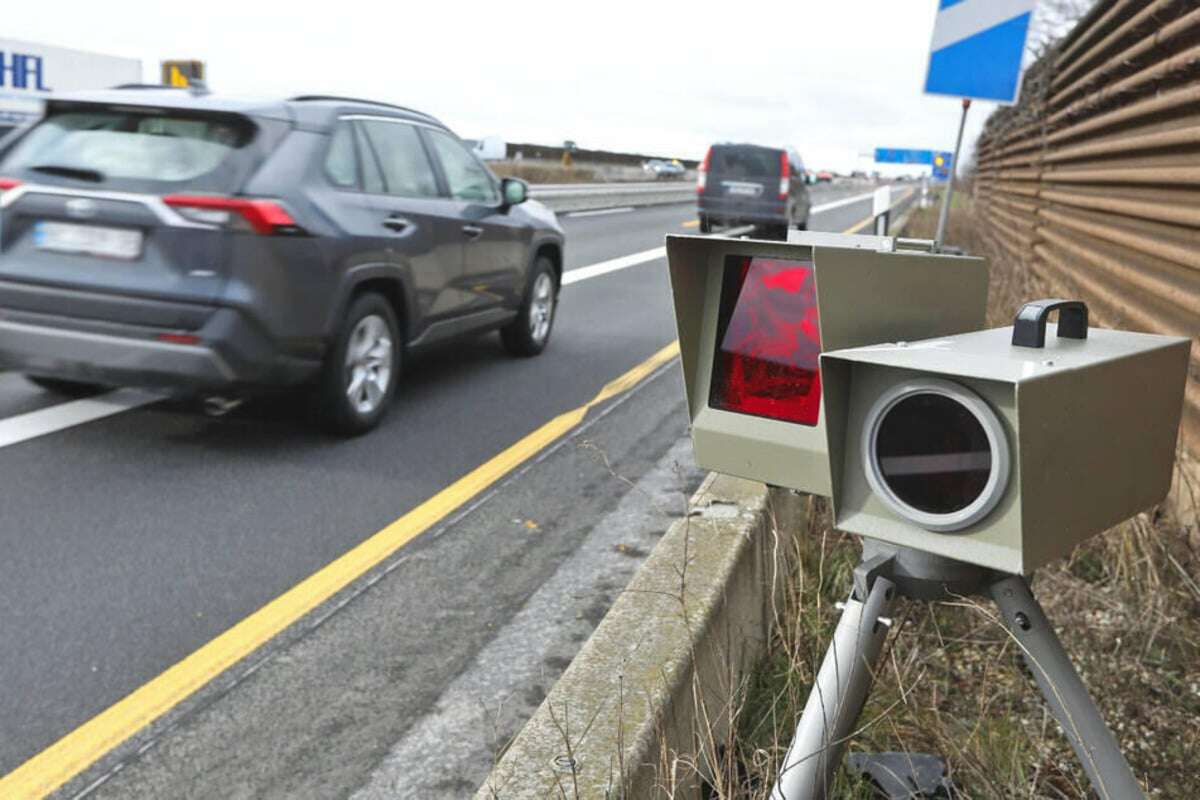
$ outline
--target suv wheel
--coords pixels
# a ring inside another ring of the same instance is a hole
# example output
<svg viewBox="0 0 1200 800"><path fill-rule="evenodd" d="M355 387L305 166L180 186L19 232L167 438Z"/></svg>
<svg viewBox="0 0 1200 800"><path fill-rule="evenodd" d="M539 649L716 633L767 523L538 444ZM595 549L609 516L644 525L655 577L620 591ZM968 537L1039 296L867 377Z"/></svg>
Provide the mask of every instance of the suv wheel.
<svg viewBox="0 0 1200 800"><path fill-rule="evenodd" d="M698 227L700 233L708 234L712 232L713 227L710 218L706 215L701 214L699 217L699 223Z"/></svg>
<svg viewBox="0 0 1200 800"><path fill-rule="evenodd" d="M352 302L327 358L315 395L320 420L326 428L338 434L353 435L364 433L377 425L390 406L399 375L401 346L395 314L389 303L381 295L371 292L360 295Z"/></svg>
<svg viewBox="0 0 1200 800"><path fill-rule="evenodd" d="M537 258L529 286L517 317L501 330L501 339L506 349L514 356L527 357L538 355L546 348L552 330L557 303L558 286L550 260L543 256Z"/></svg>
<svg viewBox="0 0 1200 800"><path fill-rule="evenodd" d="M30 375L24 375L27 380L45 390L68 397L79 398L94 394L102 391L106 388L99 385L81 382Z"/></svg>

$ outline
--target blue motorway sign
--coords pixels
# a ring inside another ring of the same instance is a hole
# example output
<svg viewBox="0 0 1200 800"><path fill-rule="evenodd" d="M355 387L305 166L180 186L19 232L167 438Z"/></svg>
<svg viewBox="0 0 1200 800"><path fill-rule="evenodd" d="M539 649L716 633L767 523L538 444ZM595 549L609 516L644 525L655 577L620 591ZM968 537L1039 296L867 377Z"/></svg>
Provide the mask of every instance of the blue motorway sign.
<svg viewBox="0 0 1200 800"><path fill-rule="evenodd" d="M950 174L953 157L952 152L915 149L889 148L876 148L874 161L880 163L914 164L931 166L931 177L936 181L948 180Z"/></svg>
<svg viewBox="0 0 1200 800"><path fill-rule="evenodd" d="M1019 94L1022 60L1031 17L1037 0L938 0L939 5L933 34L924 92L1012 104Z"/></svg>
<svg viewBox="0 0 1200 800"><path fill-rule="evenodd" d="M930 150L890 148L876 148L874 160L878 163L889 163L910 164L933 165L934 151Z"/></svg>

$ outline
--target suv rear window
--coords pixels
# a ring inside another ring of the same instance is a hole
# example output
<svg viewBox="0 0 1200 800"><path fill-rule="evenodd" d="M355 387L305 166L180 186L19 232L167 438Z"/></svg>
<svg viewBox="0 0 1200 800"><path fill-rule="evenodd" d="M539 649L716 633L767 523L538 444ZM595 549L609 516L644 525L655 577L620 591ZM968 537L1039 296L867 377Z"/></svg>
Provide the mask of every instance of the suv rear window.
<svg viewBox="0 0 1200 800"><path fill-rule="evenodd" d="M781 158L782 151L756 147L713 147L710 162L710 173L732 178L748 178L772 176L778 176L780 172Z"/></svg>
<svg viewBox="0 0 1200 800"><path fill-rule="evenodd" d="M54 113L39 123L0 161L0 174L22 176L34 181L48 176L125 188L160 191L183 187L223 192L235 192L251 157L247 146L254 138L255 126L246 119L230 115L221 116L107 107Z"/></svg>

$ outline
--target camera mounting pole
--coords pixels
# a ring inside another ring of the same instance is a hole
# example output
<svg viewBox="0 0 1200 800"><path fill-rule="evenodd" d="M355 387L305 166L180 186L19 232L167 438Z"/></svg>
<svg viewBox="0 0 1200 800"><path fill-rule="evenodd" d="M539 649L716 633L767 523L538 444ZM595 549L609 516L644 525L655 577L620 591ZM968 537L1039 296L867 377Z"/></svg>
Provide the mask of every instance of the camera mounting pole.
<svg viewBox="0 0 1200 800"><path fill-rule="evenodd" d="M1143 798L1144 794L1026 581L1022 576L1003 574L933 554L863 539L863 559L854 572L854 587L823 660L771 796L773 800L812 800L828 798L844 751L866 701L891 620L890 612L897 595L927 601L950 596L990 595L999 608L1005 626L1019 646L1050 709L1068 737L1098 797L1104 800ZM930 797L944 782L939 770L927 770L931 756L862 756L859 765L877 761L895 791L888 792L892 798Z"/></svg>

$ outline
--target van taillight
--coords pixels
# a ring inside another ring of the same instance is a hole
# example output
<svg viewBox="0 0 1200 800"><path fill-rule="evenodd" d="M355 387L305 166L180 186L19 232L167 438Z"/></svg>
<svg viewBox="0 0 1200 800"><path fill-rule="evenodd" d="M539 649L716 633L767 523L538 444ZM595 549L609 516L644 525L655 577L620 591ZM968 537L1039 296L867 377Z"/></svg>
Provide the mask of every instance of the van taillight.
<svg viewBox="0 0 1200 800"><path fill-rule="evenodd" d="M261 235L278 234L292 234L301 232L288 211L279 203L271 200L227 197L212 195L169 195L162 198L164 202L190 220L208 224L221 225L233 222L240 218L253 232Z"/></svg>
<svg viewBox="0 0 1200 800"><path fill-rule="evenodd" d="M781 154L781 173L778 198L785 201L788 197L790 188L790 168L788 154L785 152Z"/></svg>
<svg viewBox="0 0 1200 800"><path fill-rule="evenodd" d="M0 194L10 189L15 188L23 183L18 179L0 177Z"/></svg>
<svg viewBox="0 0 1200 800"><path fill-rule="evenodd" d="M821 389L819 359L821 348L818 308L812 262L758 257L728 256L725 262L718 321L718 346L714 359L709 405L716 409L815 426L819 420Z"/></svg>
<svg viewBox="0 0 1200 800"><path fill-rule="evenodd" d="M699 168L697 175L697 193L703 193L706 188L707 175L710 165L712 152L711 146L707 151L704 159Z"/></svg>

